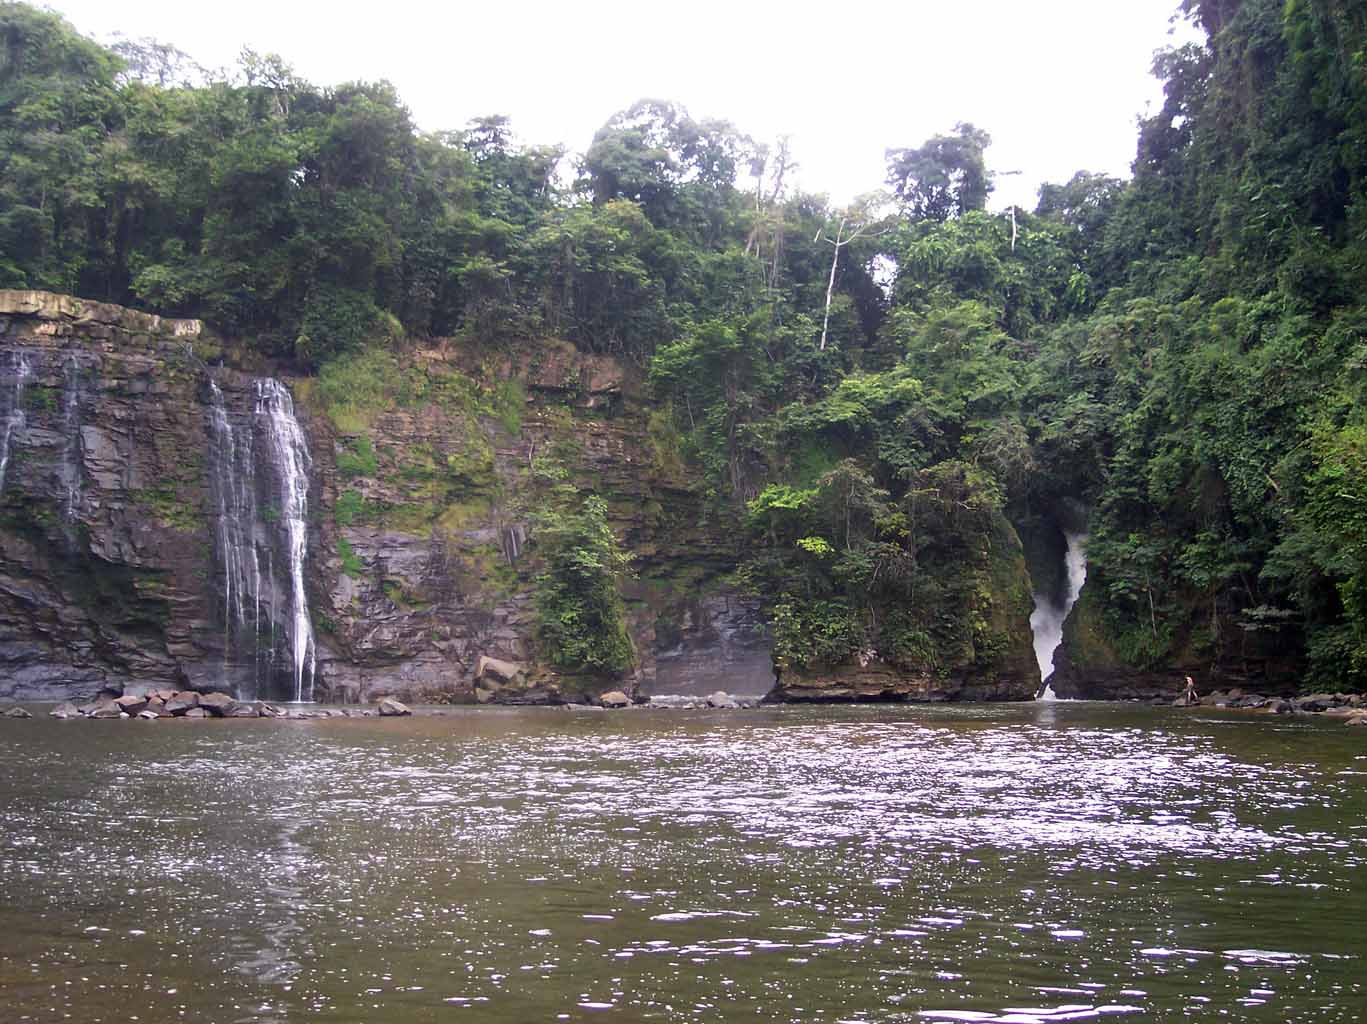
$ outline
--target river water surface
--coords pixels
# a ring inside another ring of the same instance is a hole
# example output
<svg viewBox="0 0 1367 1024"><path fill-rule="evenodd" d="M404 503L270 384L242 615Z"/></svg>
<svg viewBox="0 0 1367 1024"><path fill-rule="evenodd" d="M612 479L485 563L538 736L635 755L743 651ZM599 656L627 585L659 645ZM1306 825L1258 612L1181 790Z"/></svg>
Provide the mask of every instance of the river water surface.
<svg viewBox="0 0 1367 1024"><path fill-rule="evenodd" d="M414 719L96 721L0 720L0 1020L195 1022L913 1021L1190 1020L1353 1022L1367 1018L1367 732L1327 722L1177 710L1065 703L1019 706L786 708L733 712L643 710L618 713L482 709Z"/></svg>

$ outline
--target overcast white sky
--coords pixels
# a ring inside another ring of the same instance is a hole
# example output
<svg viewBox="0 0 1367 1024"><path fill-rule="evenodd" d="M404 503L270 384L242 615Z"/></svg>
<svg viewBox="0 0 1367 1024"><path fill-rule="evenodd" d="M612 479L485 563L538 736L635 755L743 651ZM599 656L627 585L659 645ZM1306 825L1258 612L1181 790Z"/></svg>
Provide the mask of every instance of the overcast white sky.
<svg viewBox="0 0 1367 1024"><path fill-rule="evenodd" d="M393 81L423 129L461 128L474 115L506 113L523 141L563 144L580 153L610 114L645 96L682 102L694 116L723 117L760 140L791 134L802 187L843 201L883 184L885 148L917 145L962 119L989 130L995 141L987 156L993 170L1023 172L999 179L993 207L1013 202L1031 208L1040 181L1064 181L1080 168L1126 176L1135 150L1135 118L1162 97L1148 70L1155 49L1198 37L1190 26L1169 24L1179 0L837 0L811 4L768 2L511 2L226 0L50 0L80 31L105 41L113 32L171 42L207 66L231 66L242 46L282 55L305 79L324 85L359 79Z"/></svg>

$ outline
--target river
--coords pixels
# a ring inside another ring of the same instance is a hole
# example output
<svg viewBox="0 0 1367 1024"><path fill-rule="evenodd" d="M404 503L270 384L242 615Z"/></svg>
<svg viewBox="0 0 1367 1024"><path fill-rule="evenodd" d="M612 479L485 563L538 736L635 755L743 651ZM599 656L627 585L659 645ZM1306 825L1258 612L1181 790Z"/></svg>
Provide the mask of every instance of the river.
<svg viewBox="0 0 1367 1024"><path fill-rule="evenodd" d="M0 1020L9 1021L367 1022L912 1021L1189 1020L1355 1022L1367 1015L1367 733L1332 722L1128 706L1064 703L1008 706L779 708L733 712L460 709L442 717L292 721L0 721Z"/></svg>

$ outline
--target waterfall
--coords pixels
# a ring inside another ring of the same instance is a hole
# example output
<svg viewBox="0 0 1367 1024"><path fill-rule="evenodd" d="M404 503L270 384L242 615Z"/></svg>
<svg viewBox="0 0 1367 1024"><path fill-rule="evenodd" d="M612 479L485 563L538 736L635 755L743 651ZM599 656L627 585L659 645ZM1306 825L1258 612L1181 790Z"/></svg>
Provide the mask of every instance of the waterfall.
<svg viewBox="0 0 1367 1024"><path fill-rule="evenodd" d="M1062 640L1063 626L1079 595L1086 579L1086 561L1085 546L1087 538L1085 534L1065 532L1066 548L1064 562L1066 585L1062 601L1057 600L1057 596L1041 592L1034 593L1034 609L1029 619L1043 688L1037 699L1048 701L1057 700L1049 682L1054 670L1054 656Z"/></svg>
<svg viewBox="0 0 1367 1024"><path fill-rule="evenodd" d="M214 502L215 532L223 581L224 604L225 658L238 646L233 639L245 633L253 642L253 690L259 689L261 655L254 644L260 628L260 565L256 542L257 514L253 436L251 429L234 430L221 389L210 380L211 403L209 424L212 443L209 453L211 494ZM249 600L252 608L251 618L247 613Z"/></svg>
<svg viewBox="0 0 1367 1024"><path fill-rule="evenodd" d="M278 381L271 378L256 381L256 416L266 418L266 430L271 462L279 478L279 495L278 518L284 528L291 586L291 614L289 629L296 700L303 700L306 675L311 700L315 659L314 640L304 582L304 567L307 551L307 514L309 479L311 461L302 429L295 417L290 392Z"/></svg>
<svg viewBox="0 0 1367 1024"><path fill-rule="evenodd" d="M11 401L0 404L0 493L2 493L11 452L12 441L16 432L23 430L26 425L26 417L23 405L25 383L31 375L31 371L26 352L16 350L13 354L13 385L8 396Z"/></svg>
<svg viewBox="0 0 1367 1024"><path fill-rule="evenodd" d="M259 697L263 673L275 668L278 653L287 656L293 700L312 700L315 663L314 641L304 577L307 554L307 502L311 461L303 431L295 417L290 393L277 379L254 380L250 413L233 414L218 383L209 381L210 487L213 507L216 556L220 565L223 595L225 676L229 660L244 661L247 647L251 654L251 693L243 684L236 687L239 697ZM282 553L289 578L280 581L275 572L277 547ZM281 652L281 633L288 640L287 651Z"/></svg>

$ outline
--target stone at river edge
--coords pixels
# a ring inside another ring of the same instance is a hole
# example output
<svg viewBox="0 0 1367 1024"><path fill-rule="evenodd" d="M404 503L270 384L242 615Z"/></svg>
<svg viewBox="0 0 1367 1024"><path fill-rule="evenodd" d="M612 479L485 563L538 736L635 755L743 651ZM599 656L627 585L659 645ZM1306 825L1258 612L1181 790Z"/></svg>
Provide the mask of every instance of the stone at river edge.
<svg viewBox="0 0 1367 1024"><path fill-rule="evenodd" d="M599 697L599 702L602 707L609 708L625 708L631 705L631 700L627 697L625 693L619 690L605 692Z"/></svg>
<svg viewBox="0 0 1367 1024"><path fill-rule="evenodd" d="M68 702L64 702L49 712L49 716L60 720L64 720L82 717L78 708L72 703Z"/></svg>
<svg viewBox="0 0 1367 1024"><path fill-rule="evenodd" d="M236 704L235 700L225 694L215 692L200 695L199 706L218 716L224 716Z"/></svg>
<svg viewBox="0 0 1367 1024"><path fill-rule="evenodd" d="M379 702L378 709L381 716L388 717L407 716L412 714L411 710L403 703L393 698L385 698Z"/></svg>
<svg viewBox="0 0 1367 1024"><path fill-rule="evenodd" d="M4 717L13 718L31 718L34 716L24 708L16 706L11 708L4 713Z"/></svg>
<svg viewBox="0 0 1367 1024"><path fill-rule="evenodd" d="M706 697L706 703L709 708L720 709L738 709L740 706L737 701L724 691L717 691Z"/></svg>

